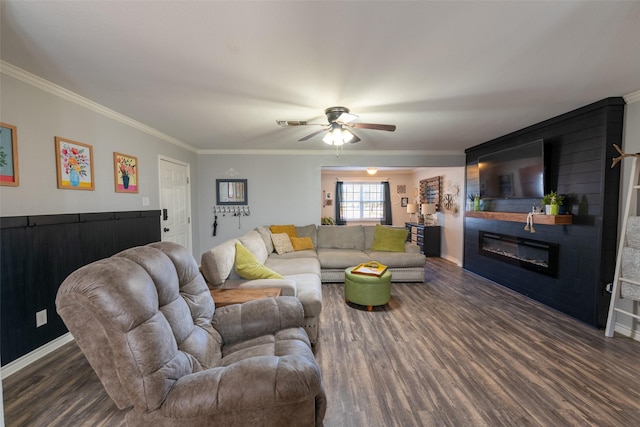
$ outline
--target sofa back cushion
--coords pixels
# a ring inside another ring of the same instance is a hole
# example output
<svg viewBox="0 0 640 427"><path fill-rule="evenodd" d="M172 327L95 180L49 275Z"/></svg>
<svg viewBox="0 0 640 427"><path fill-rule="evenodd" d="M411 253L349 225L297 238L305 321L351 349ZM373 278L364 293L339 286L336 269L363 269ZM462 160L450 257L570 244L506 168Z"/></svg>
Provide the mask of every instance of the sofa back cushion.
<svg viewBox="0 0 640 427"><path fill-rule="evenodd" d="M305 226L297 226L295 227L298 238L310 237L314 248L317 247L317 228L315 224L310 224Z"/></svg>
<svg viewBox="0 0 640 427"><path fill-rule="evenodd" d="M269 228L270 227L260 226L255 229L258 233L259 233L265 244L266 249L268 255L272 253L273 253L274 249L273 244L271 238L271 232Z"/></svg>
<svg viewBox="0 0 640 427"><path fill-rule="evenodd" d="M168 242L159 242L145 246L132 248L106 259L98 261L76 270L62 283L56 298L57 310L111 396L118 394L118 406L125 399L143 413L153 411L162 405L175 382L183 376L217 366L221 359L221 335L210 325L215 308L209 291L190 252L182 246Z"/></svg>
<svg viewBox="0 0 640 427"><path fill-rule="evenodd" d="M351 249L364 250L364 233L363 226L359 225L351 226L338 226L320 225L317 230L318 241L317 246L319 248L334 249Z"/></svg>
<svg viewBox="0 0 640 427"><path fill-rule="evenodd" d="M235 257L235 243L239 241L236 239L231 239L216 246L201 255L201 271L208 284L212 287L221 287L234 269Z"/></svg>
<svg viewBox="0 0 640 427"><path fill-rule="evenodd" d="M255 230L251 230L241 237L239 239L243 246L249 250L255 257L258 262L262 264L267 260L268 254L266 246L260 234Z"/></svg>

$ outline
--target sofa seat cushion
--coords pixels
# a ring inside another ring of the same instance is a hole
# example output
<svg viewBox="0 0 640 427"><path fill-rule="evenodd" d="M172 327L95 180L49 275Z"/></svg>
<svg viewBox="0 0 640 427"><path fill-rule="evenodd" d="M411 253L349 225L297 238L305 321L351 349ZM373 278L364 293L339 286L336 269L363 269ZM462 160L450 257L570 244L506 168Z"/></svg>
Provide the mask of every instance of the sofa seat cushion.
<svg viewBox="0 0 640 427"><path fill-rule="evenodd" d="M318 258L323 269L345 268L355 266L361 263L368 262L370 259L368 255L362 251L349 249L318 249Z"/></svg>
<svg viewBox="0 0 640 427"><path fill-rule="evenodd" d="M370 259L392 268L420 267L424 267L426 262L426 258L423 254L417 253L395 252L373 251L364 251Z"/></svg>
<svg viewBox="0 0 640 427"><path fill-rule="evenodd" d="M330 226L320 225L317 230L317 240L318 238L317 248L332 249L349 249L364 250L364 233L363 226L359 225L353 226Z"/></svg>
<svg viewBox="0 0 640 427"><path fill-rule="evenodd" d="M321 270L320 263L316 257L296 258L286 258L270 256L266 261L265 265L272 270L284 276L295 274L314 274L319 277Z"/></svg>
<svg viewBox="0 0 640 427"><path fill-rule="evenodd" d="M305 317L312 317L320 315L322 308L322 286L320 276L313 274L292 274L284 276L286 279L295 281L297 289L297 297L303 307Z"/></svg>

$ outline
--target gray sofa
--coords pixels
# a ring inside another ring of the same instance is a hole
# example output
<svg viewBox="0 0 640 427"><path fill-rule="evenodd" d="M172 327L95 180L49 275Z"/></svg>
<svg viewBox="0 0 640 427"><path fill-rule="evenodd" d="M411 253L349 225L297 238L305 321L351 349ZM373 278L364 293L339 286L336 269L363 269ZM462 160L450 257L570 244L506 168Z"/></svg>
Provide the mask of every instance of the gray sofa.
<svg viewBox="0 0 640 427"><path fill-rule="evenodd" d="M319 367L314 358L307 335L301 327L304 313L300 301L292 297L269 298L216 309L208 288L191 253L183 247L169 242L160 242L126 250L112 257L92 263L72 273L62 284L57 294L56 308L110 396L120 409L127 409L127 426L222 426L259 424L265 426L322 426L326 407L326 399Z"/></svg>
<svg viewBox="0 0 640 427"><path fill-rule="evenodd" d="M337 282L344 282L344 269L373 260L388 266L394 282L423 282L425 259L416 245L408 242L405 245L405 252L370 251L374 238L375 226L324 226L309 225L295 227L298 237L310 237L315 248L279 254L274 251L269 226L259 227L236 239L231 239L216 246L203 254L201 260L201 270L210 288L221 288L225 289L242 288L280 287L283 295L296 296L302 303L305 315L304 327L308 334L311 342L315 344L317 340L318 317L322 308L322 283ZM235 250L235 242L240 242L251 251L258 261L274 271L282 275L285 279L263 279L249 280L241 278L234 270Z"/></svg>

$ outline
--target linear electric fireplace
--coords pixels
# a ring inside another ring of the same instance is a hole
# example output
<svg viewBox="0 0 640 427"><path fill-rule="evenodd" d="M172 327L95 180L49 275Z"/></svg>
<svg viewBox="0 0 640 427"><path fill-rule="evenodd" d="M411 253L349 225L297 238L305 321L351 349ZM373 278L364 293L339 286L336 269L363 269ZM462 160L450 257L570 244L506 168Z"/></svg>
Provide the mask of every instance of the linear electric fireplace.
<svg viewBox="0 0 640 427"><path fill-rule="evenodd" d="M558 263L558 244L496 233L479 231L479 254L530 270L553 277L557 277Z"/></svg>

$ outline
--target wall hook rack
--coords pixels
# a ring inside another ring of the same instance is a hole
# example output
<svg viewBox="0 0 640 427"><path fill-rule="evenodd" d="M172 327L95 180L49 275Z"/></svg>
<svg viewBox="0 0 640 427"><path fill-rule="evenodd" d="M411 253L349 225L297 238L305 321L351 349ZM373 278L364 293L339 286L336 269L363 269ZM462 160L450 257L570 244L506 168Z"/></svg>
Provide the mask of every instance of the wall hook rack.
<svg viewBox="0 0 640 427"><path fill-rule="evenodd" d="M217 220L219 213L224 217L229 216L238 218L238 228L241 228L241 223L240 218L244 216L251 216L250 208L248 205L232 206L223 206L217 205L213 207L213 212L215 216L214 231L217 227Z"/></svg>

